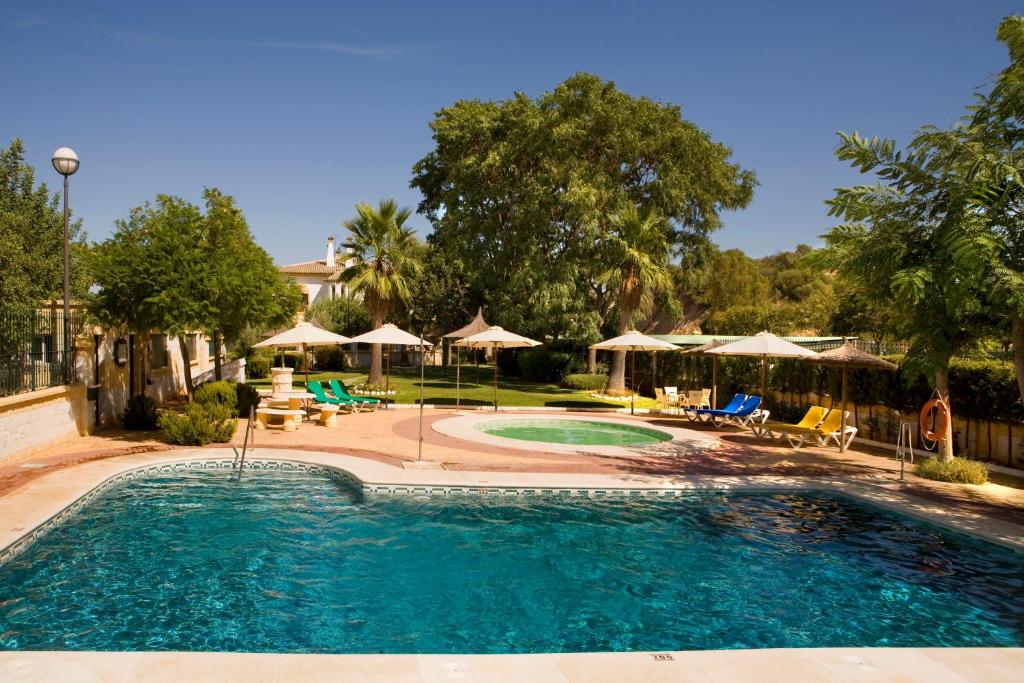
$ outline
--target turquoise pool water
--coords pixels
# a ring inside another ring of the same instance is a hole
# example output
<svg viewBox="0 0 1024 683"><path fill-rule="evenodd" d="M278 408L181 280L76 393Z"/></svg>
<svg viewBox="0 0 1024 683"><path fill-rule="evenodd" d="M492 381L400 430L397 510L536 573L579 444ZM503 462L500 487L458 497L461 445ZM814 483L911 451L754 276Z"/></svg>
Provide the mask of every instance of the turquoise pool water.
<svg viewBox="0 0 1024 683"><path fill-rule="evenodd" d="M659 430L630 425L597 421L562 419L498 419L475 424L474 428L489 435L527 441L579 445L630 446L645 446L672 440L672 436Z"/></svg>
<svg viewBox="0 0 1024 683"><path fill-rule="evenodd" d="M1024 591L1020 556L842 499L816 495L695 495L671 501L430 499L362 497L337 481L315 474L251 470L236 485L226 470L153 475L109 489L64 524L0 568L0 649L20 649L408 653L485 653L832 646L1019 646L1024 644Z"/></svg>

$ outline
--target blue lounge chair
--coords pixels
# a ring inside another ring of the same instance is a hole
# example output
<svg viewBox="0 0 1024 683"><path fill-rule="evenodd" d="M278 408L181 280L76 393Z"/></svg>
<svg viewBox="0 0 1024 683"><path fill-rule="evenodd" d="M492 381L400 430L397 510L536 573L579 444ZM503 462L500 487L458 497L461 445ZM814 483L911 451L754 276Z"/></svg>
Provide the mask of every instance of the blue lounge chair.
<svg viewBox="0 0 1024 683"><path fill-rule="evenodd" d="M379 406L380 401L375 398L354 396L349 393L343 381L339 379L330 379L329 384L332 392L336 398L347 400L367 406L372 410Z"/></svg>
<svg viewBox="0 0 1024 683"><path fill-rule="evenodd" d="M718 413L732 413L739 409L743 403L747 398L746 394L736 393L723 409L706 408L691 410L687 412L705 421L710 420L712 415Z"/></svg>
<svg viewBox="0 0 1024 683"><path fill-rule="evenodd" d="M767 418L770 411L760 410L762 399L758 396L746 396L737 409L731 410L724 409L704 411L714 426L721 424L733 424L740 427L748 427L754 422L764 422Z"/></svg>

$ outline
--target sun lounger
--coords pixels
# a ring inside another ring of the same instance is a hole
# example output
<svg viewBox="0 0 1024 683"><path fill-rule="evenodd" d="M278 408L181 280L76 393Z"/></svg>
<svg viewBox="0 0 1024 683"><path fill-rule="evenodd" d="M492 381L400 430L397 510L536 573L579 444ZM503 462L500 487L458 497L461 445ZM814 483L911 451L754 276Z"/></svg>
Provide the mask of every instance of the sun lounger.
<svg viewBox="0 0 1024 683"><path fill-rule="evenodd" d="M349 400L362 405L368 407L372 410L376 409L380 402L378 399L369 397L362 397L351 395L348 391L343 381L339 379L333 379L328 382L332 392L336 398Z"/></svg>
<svg viewBox="0 0 1024 683"><path fill-rule="evenodd" d="M801 420L795 424L776 422L752 423L751 428L756 437L770 439L783 438L785 434L797 434L808 433L821 423L828 411L825 407L813 406L807 412Z"/></svg>
<svg viewBox="0 0 1024 683"><path fill-rule="evenodd" d="M360 405L357 401L335 397L331 397L327 395L321 383L317 381L308 381L307 388L315 397L315 402L323 404L330 404L347 407L350 410L358 410Z"/></svg>
<svg viewBox="0 0 1024 683"><path fill-rule="evenodd" d="M845 437L847 446L851 443L857 431L856 428L845 424L849 414L849 411L831 410L819 426L798 432L785 434L787 440L793 448L799 448L806 444L808 440L812 439L820 446L826 446L830 442L834 442L836 446L840 446L840 439Z"/></svg>
<svg viewBox="0 0 1024 683"><path fill-rule="evenodd" d="M707 421L710 420L713 413L733 413L741 407L748 397L747 395L738 393L734 395L727 405L724 408L717 410L709 408L687 409L687 415Z"/></svg>

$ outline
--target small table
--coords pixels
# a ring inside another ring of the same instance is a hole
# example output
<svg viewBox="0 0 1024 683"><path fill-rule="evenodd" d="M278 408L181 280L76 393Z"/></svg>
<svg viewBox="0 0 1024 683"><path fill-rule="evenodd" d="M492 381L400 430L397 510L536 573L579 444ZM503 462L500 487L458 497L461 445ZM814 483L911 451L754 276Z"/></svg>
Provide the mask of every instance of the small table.
<svg viewBox="0 0 1024 683"><path fill-rule="evenodd" d="M337 421L336 417L339 410L339 406L335 404L324 403L322 404L314 404L312 408L319 410L319 422L321 426L329 427L337 425Z"/></svg>
<svg viewBox="0 0 1024 683"><path fill-rule="evenodd" d="M306 415L306 411L302 410L295 410L271 408L259 408L255 411L257 419L256 429L267 429L269 426L269 418L272 416L278 416L282 418L282 430L286 432L296 431L296 419L301 419Z"/></svg>
<svg viewBox="0 0 1024 683"><path fill-rule="evenodd" d="M271 396L271 402L286 401L289 410L297 410L304 409L309 402L316 398L315 394L308 392L281 392Z"/></svg>

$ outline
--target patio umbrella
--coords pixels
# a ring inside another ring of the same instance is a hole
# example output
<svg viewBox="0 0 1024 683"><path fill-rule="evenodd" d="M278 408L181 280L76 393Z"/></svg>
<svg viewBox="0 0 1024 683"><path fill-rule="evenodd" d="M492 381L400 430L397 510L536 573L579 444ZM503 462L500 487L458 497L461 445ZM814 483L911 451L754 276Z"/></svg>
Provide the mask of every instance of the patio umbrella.
<svg viewBox="0 0 1024 683"><path fill-rule="evenodd" d="M474 319L468 324L452 332L443 335L443 338L450 339L462 339L486 331L489 327L482 315L482 307L478 307L478 311ZM458 408L460 404L460 381L461 355L459 349L456 349L457 359L457 366L456 387L457 391L456 400L456 407Z"/></svg>
<svg viewBox="0 0 1024 683"><path fill-rule="evenodd" d="M724 345L729 342L718 339L712 339L711 341L699 346L683 351L684 354L699 355L705 355L707 351ZM711 408L717 408L717 375L719 360L718 356L712 355L712 377Z"/></svg>
<svg viewBox="0 0 1024 683"><path fill-rule="evenodd" d="M469 348L489 348L494 349L494 410L498 411L497 392L497 374L498 370L497 355L498 350L504 348L515 348L532 347L542 344L537 341L509 332L498 326L491 326L486 331L466 337L456 342L454 346L461 346Z"/></svg>
<svg viewBox="0 0 1024 683"><path fill-rule="evenodd" d="M303 363L306 381L308 382L308 365L306 356L307 348L311 346L325 346L338 345L350 342L350 338L325 330L305 321L299 323L294 327L255 344L253 348L263 348L267 347L280 348L301 347L303 354Z"/></svg>
<svg viewBox="0 0 1024 683"><path fill-rule="evenodd" d="M761 394L764 401L766 378L767 357L798 357L803 358L815 356L815 352L792 343L766 331L762 331L756 335L732 342L708 350L704 353L716 355L757 356L761 358Z"/></svg>
<svg viewBox="0 0 1024 683"><path fill-rule="evenodd" d="M418 442L418 461L422 456L424 395L424 386L425 348L433 345L423 339L422 334L418 337L398 328L393 324L388 323L368 332L352 338L352 342L372 344L420 346L420 361L421 371ZM390 351L389 349L385 391L385 397L389 389L390 359Z"/></svg>
<svg viewBox="0 0 1024 683"><path fill-rule="evenodd" d="M630 413L634 415L634 405L636 381L635 356L636 351L647 351L654 352L672 350L679 350L678 346L642 334L636 330L630 330L625 334L594 344L589 348L614 351L633 351L631 375L632 390L630 396Z"/></svg>
<svg viewBox="0 0 1024 683"><path fill-rule="evenodd" d="M888 361L858 349L849 341L844 338L842 346L820 353L806 359L810 362L842 367L841 411L845 414L847 407L848 385L848 368L853 367L877 369L882 369L892 371L898 370L898 366ZM846 452L846 439L841 435L840 442L840 452Z"/></svg>

